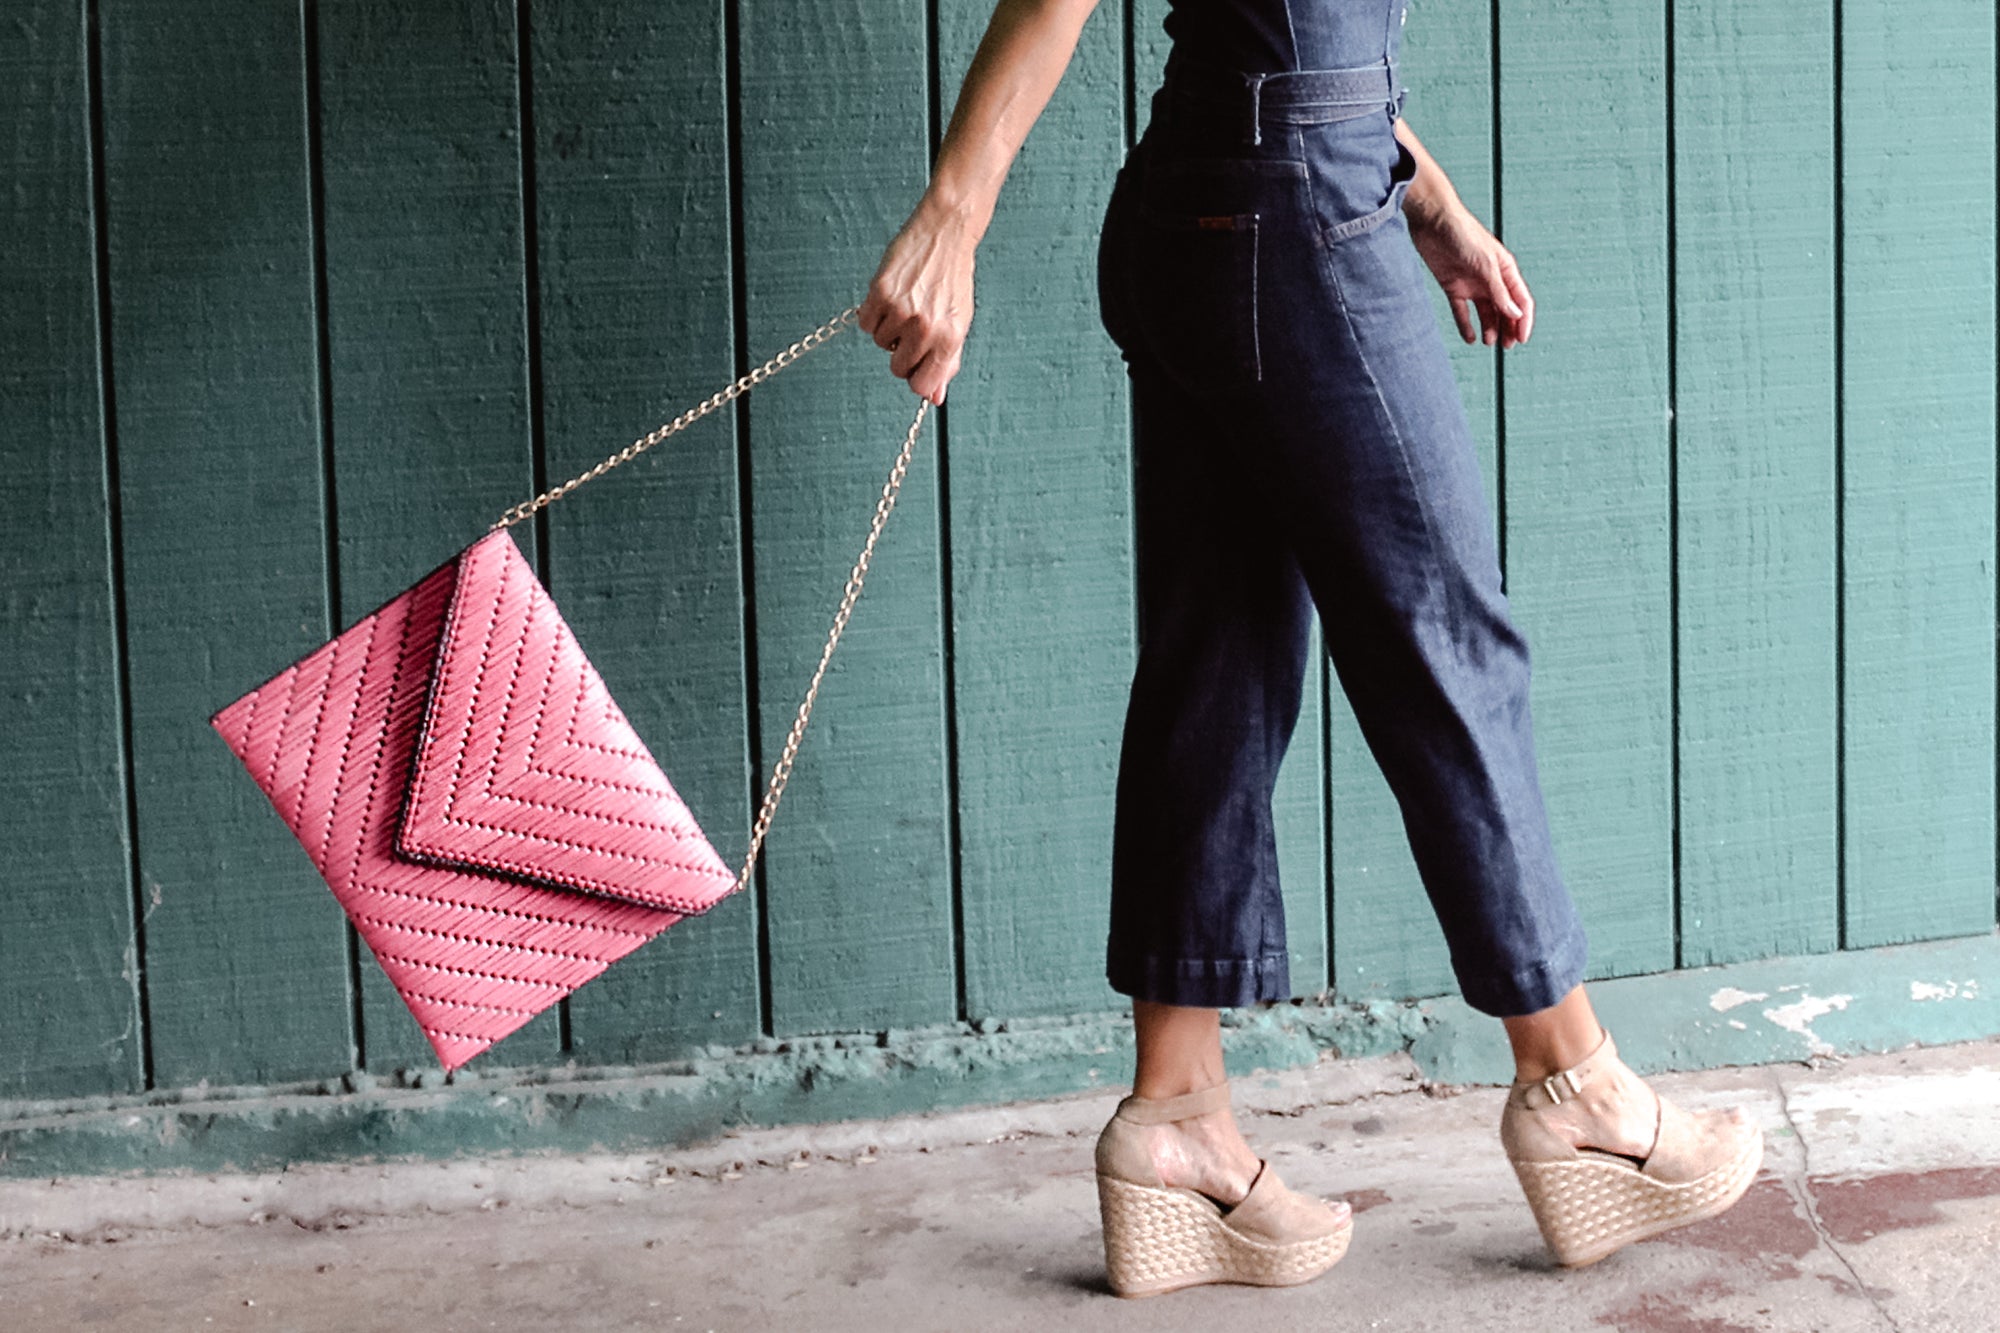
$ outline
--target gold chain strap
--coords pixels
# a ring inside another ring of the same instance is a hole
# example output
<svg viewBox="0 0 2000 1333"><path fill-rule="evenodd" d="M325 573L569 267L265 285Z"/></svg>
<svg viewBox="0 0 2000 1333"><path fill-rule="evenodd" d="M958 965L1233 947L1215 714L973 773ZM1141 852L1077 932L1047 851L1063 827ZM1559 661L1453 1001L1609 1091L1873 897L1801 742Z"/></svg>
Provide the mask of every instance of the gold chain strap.
<svg viewBox="0 0 2000 1333"><path fill-rule="evenodd" d="M748 390L839 332L858 316L858 307L851 306L710 398L620 450L581 474L507 510L488 530L494 531L522 521L573 490L646 451Z"/></svg>
<svg viewBox="0 0 2000 1333"><path fill-rule="evenodd" d="M879 498L868 538L850 573L822 652L772 775L752 831L750 844L735 889L745 888L792 769L793 763L831 658L859 595L872 556L904 479L929 402L922 400Z"/></svg>
<svg viewBox="0 0 2000 1333"><path fill-rule="evenodd" d="M867 539L852 569L817 664L766 789L733 892L746 888L789 778L825 674L860 593L873 554L906 475L929 403L922 399L881 492ZM498 530L522 521L582 485L645 452L753 387L853 323L859 308L852 305L737 381L577 476L507 510L488 530Z"/></svg>

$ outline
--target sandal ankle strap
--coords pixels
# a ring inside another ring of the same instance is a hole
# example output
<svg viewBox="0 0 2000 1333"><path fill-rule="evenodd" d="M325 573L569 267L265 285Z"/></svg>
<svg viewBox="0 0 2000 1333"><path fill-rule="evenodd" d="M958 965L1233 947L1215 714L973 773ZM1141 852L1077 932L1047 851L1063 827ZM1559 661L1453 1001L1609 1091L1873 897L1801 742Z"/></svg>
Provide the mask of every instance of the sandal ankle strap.
<svg viewBox="0 0 2000 1333"><path fill-rule="evenodd" d="M1143 1098L1133 1094L1120 1101L1115 1115L1129 1122L1144 1125L1160 1124L1210 1113L1228 1108L1230 1104L1230 1084L1226 1081L1215 1086L1168 1098Z"/></svg>
<svg viewBox="0 0 2000 1333"><path fill-rule="evenodd" d="M1571 1066L1539 1079L1514 1081L1510 1086L1507 1104L1531 1110L1567 1101L1617 1058L1616 1049L1608 1030L1599 1027L1602 1035L1599 1043L1590 1053Z"/></svg>

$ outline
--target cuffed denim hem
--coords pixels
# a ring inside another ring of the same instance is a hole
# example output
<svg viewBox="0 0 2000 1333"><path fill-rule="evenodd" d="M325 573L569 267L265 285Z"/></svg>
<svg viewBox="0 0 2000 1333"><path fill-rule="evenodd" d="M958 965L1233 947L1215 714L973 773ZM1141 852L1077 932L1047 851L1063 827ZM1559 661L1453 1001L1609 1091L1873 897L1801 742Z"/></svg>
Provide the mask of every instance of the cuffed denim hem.
<svg viewBox="0 0 2000 1333"><path fill-rule="evenodd" d="M1587 956L1587 938L1580 924L1575 925L1549 959L1507 976L1466 971L1459 976L1461 996L1471 1008L1497 1018L1520 1016L1540 1011L1557 1003L1583 979Z"/></svg>
<svg viewBox="0 0 2000 1333"><path fill-rule="evenodd" d="M1128 957L1113 953L1108 956L1107 978L1113 989L1135 999L1180 1006L1232 1008L1291 999L1288 956L1279 952L1256 959L1188 959L1154 956Z"/></svg>

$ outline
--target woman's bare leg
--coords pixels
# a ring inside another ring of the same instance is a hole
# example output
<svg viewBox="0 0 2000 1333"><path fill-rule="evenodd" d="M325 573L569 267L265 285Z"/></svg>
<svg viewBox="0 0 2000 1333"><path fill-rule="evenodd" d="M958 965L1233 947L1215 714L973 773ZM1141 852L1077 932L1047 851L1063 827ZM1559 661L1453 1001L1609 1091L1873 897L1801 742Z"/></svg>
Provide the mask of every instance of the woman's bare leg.
<svg viewBox="0 0 2000 1333"><path fill-rule="evenodd" d="M1135 1095L1150 1099L1163 1099L1211 1087L1225 1081L1218 1009L1133 1001L1137 1048L1137 1066L1133 1087ZM1229 1109L1151 1128L1153 1161L1165 1183L1196 1189L1228 1205L1245 1196L1260 1167L1259 1157L1244 1140Z"/></svg>
<svg viewBox="0 0 2000 1333"><path fill-rule="evenodd" d="M1513 1050L1518 1081L1537 1080L1576 1063L1598 1046L1602 1029L1582 985L1577 985L1554 1006L1530 1014L1502 1019Z"/></svg>
<svg viewBox="0 0 2000 1333"><path fill-rule="evenodd" d="M1218 1010L1133 1001L1138 1064L1132 1087L1138 1096L1161 1100L1225 1082ZM1227 1204L1242 1199L1259 1168L1259 1158L1242 1137L1232 1114L1228 1110L1154 1127L1154 1163L1167 1183L1197 1189ZM1615 1078L1588 1085L1582 1094L1548 1113L1549 1124L1562 1126L1574 1143L1642 1158L1652 1147L1659 1112L1653 1091L1627 1067ZM1517 1080L1538 1079L1575 1064L1596 1048L1604 1033L1582 985L1576 986L1555 1006L1502 1020L1514 1053Z"/></svg>
<svg viewBox="0 0 2000 1333"><path fill-rule="evenodd" d="M1546 1113L1550 1124L1562 1126L1576 1146L1590 1146L1642 1158L1651 1150L1659 1114L1654 1093L1628 1068L1622 1068L1616 1078L1586 1085L1581 1094ZM1577 1063L1596 1048L1604 1033L1581 983L1551 1007L1525 1015L1502 1019L1514 1053L1517 1081L1538 1080Z"/></svg>

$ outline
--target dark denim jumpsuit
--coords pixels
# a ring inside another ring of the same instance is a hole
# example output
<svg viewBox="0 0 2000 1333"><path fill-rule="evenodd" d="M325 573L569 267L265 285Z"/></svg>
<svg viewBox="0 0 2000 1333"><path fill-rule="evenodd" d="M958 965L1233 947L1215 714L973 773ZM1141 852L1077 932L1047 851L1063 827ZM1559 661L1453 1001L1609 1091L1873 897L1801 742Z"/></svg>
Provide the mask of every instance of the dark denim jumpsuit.
<svg viewBox="0 0 2000 1333"><path fill-rule="evenodd" d="M1510 616L1471 433L1401 204L1416 164L1392 133L1402 96L1395 69L1406 0L1179 0L1166 25L1174 46L1145 131L1116 177L1097 258L1101 319L1125 357L1133 394L1141 648L1126 717L1117 787L1108 977L1120 993L1176 1005L1237 1006L1291 996L1272 812L1273 784L1299 714L1313 613L1366 742L1392 789L1465 1001L1489 1015L1516 1015L1551 1006L1582 978L1587 940L1552 850L1531 736L1529 648Z"/></svg>

